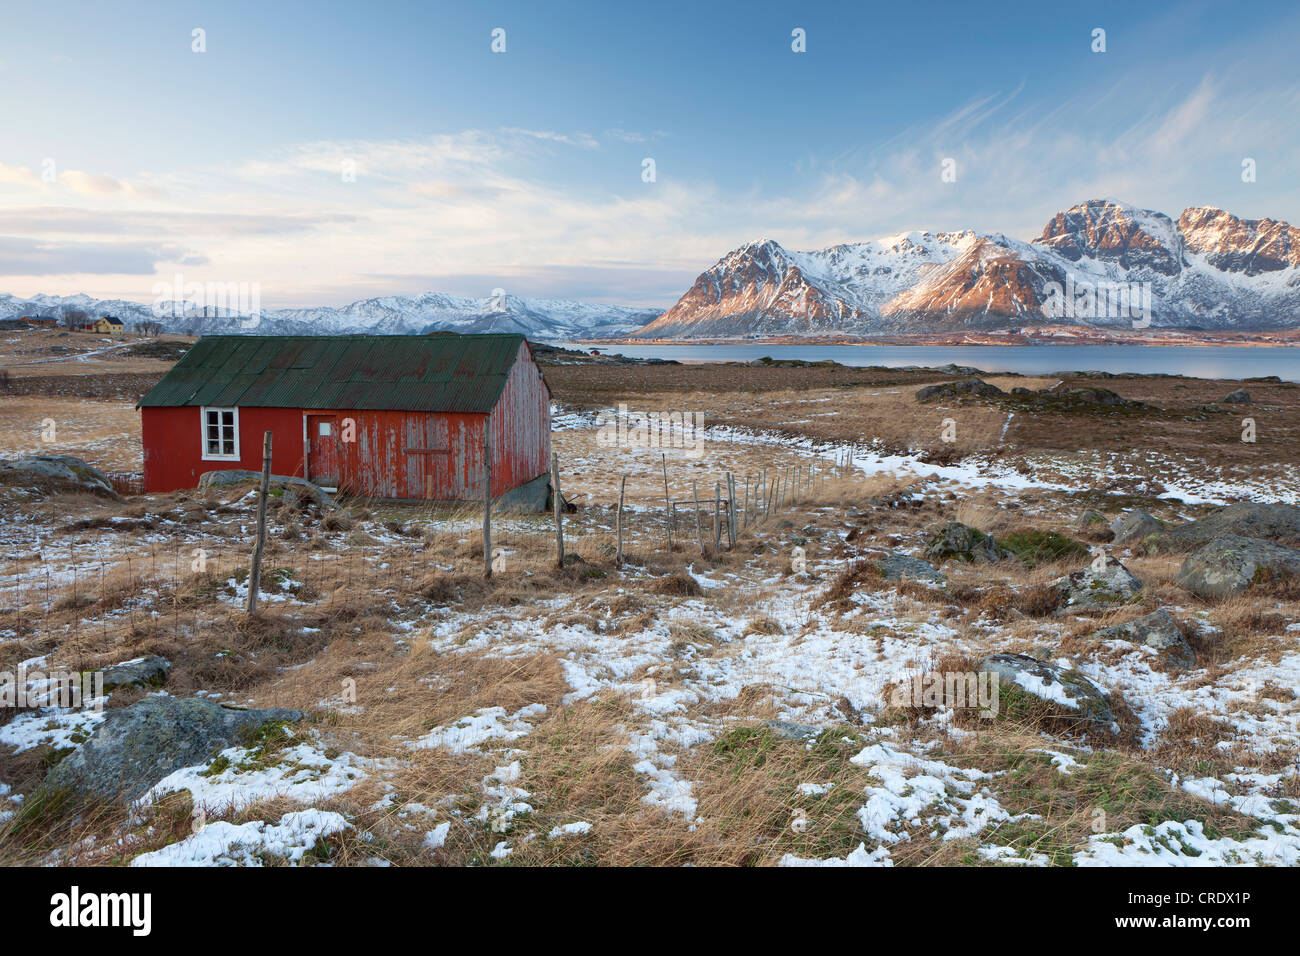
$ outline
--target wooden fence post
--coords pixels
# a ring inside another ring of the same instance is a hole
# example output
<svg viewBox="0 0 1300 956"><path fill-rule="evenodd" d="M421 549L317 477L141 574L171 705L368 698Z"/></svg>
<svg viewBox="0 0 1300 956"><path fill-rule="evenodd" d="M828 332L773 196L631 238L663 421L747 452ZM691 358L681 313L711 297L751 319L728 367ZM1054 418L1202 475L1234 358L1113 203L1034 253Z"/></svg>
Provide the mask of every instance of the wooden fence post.
<svg viewBox="0 0 1300 956"><path fill-rule="evenodd" d="M713 535L713 545L715 553L720 550L721 536L721 483L715 480L715 505Z"/></svg>
<svg viewBox="0 0 1300 956"><path fill-rule="evenodd" d="M483 452L484 456L484 511L483 518L484 578L489 580L492 576L491 513L491 483L492 477L490 447L490 423L485 419Z"/></svg>
<svg viewBox="0 0 1300 956"><path fill-rule="evenodd" d="M673 509L669 491L668 479L666 469L666 454L661 452L661 461L663 472L664 490L666 506L667 534L667 545L668 555L672 554Z"/></svg>
<svg viewBox="0 0 1300 956"><path fill-rule="evenodd" d="M626 483L626 474L621 477L620 493L617 516L617 544L616 567L621 569L623 565L623 513Z"/></svg>
<svg viewBox="0 0 1300 956"><path fill-rule="evenodd" d="M728 512L728 526L729 548L734 549L736 545L736 520L735 497L735 481L733 473L728 472L727 476L728 484L728 500L727 504Z"/></svg>
<svg viewBox="0 0 1300 956"><path fill-rule="evenodd" d="M749 492L750 478L747 473L745 480L744 496L742 510L742 528L747 528L749 523Z"/></svg>
<svg viewBox="0 0 1300 956"><path fill-rule="evenodd" d="M564 565L564 550L561 511L561 493L559 481L558 460L558 455L553 452L552 456L551 479L553 495L553 504L557 549L557 567L562 569Z"/></svg>
<svg viewBox="0 0 1300 956"><path fill-rule="evenodd" d="M272 432L268 430L264 432L263 461L257 517L257 534L252 559L248 585L249 589L247 605L247 613L251 615L256 612L260 585L260 572L266 534L266 517L272 454Z"/></svg>
<svg viewBox="0 0 1300 956"><path fill-rule="evenodd" d="M697 482L692 479L692 486L694 501L694 507L695 521L701 556L707 555L702 530L702 526L700 516L700 506L699 502Z"/></svg>

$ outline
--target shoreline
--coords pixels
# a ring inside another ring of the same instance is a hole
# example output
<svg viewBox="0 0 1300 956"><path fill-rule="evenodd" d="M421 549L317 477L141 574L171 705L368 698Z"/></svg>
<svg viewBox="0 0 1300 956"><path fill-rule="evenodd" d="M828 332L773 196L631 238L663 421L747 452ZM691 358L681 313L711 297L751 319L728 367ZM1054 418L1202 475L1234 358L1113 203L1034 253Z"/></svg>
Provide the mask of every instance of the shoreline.
<svg viewBox="0 0 1300 956"><path fill-rule="evenodd" d="M1087 336L1069 335L1053 336L991 335L974 338L969 335L926 334L871 337L841 337L774 336L759 338L601 338L585 337L555 340L594 347L611 346L648 346L665 347L718 346L879 346L1002 347L1073 346L1122 346L1268 348L1300 347L1300 331L1268 333L1269 338L1260 338L1261 333L1244 333L1240 336L1196 336L1181 334L1158 337L1110 335Z"/></svg>

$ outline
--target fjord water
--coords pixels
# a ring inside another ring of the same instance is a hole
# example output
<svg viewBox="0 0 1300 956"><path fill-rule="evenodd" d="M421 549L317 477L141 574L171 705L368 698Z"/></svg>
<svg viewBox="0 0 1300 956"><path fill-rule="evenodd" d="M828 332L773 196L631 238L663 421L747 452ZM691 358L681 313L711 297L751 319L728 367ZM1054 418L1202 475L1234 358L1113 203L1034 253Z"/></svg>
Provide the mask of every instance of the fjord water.
<svg viewBox="0 0 1300 956"><path fill-rule="evenodd" d="M1145 345L1067 345L1041 344L1017 346L837 345L789 345L737 343L733 344L662 344L597 346L604 352L635 358L659 358L690 362L751 361L766 356L774 359L831 360L850 366L915 366L934 367L950 364L973 366L988 372L1016 372L1030 376L1062 371L1103 371L1117 373L1161 373L1211 379L1238 379L1275 375L1284 380L1300 382L1300 347L1165 346ZM587 349L593 344L560 343L568 348Z"/></svg>

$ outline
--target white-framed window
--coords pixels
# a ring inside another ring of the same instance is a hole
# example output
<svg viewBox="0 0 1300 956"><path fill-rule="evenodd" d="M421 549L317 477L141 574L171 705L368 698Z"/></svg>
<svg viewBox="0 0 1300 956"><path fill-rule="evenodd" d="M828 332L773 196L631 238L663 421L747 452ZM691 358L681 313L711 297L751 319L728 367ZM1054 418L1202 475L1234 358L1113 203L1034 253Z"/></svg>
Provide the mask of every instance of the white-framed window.
<svg viewBox="0 0 1300 956"><path fill-rule="evenodd" d="M202 460L239 460L238 408L218 408L202 407L201 411L202 445Z"/></svg>

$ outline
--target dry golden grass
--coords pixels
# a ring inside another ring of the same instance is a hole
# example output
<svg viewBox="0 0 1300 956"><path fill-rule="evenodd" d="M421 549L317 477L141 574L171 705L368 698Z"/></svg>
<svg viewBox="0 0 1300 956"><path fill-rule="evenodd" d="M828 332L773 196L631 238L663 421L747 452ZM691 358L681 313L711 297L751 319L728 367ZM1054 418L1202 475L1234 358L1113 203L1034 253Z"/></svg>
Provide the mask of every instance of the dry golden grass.
<svg viewBox="0 0 1300 956"><path fill-rule="evenodd" d="M584 559L558 569L550 516L494 521L493 545L506 551L506 568L485 581L478 506L451 509L347 499L347 516L328 519L275 501L264 578L268 595L257 618L244 617L237 594L250 554L245 489L153 496L122 502L66 497L33 504L27 512L58 542L44 553L0 554L0 576L78 565L77 578L29 576L15 594L0 593L0 624L14 633L0 644L0 668L45 653L55 662L90 668L151 652L173 660L170 692L220 691L241 702L305 709L321 746L385 762L366 782L318 806L346 813L356 829L329 841L329 861L348 866L377 858L400 864L492 864L495 843L510 840L508 864L769 865L785 856L842 857L865 839L857 817L871 773L848 761L868 740L870 722L896 728L898 741L935 746L926 757L999 772L987 785L1008 810L1042 815L955 841L918 826L890 852L899 864L979 863L974 848L992 840L1063 863L1093 835L1096 809L1108 814L1108 831L1165 819L1202 819L1223 832L1249 832L1254 823L1168 787L1160 768L1208 775L1232 766L1284 768L1294 752L1255 752L1208 714L1177 711L1147 751L1140 744L1142 700L1111 692L1120 734L1077 756L1085 769L1062 775L1038 748L1068 748L1076 730L1024 707L1008 720L957 719L969 735L950 735L928 717L840 697L825 708L843 722L812 741L789 741L764 723L788 715L790 689L767 677L682 705L715 739L686 749L660 742L699 804L695 826L646 802L647 782L628 746L647 720L632 698L609 690L568 703L567 652L544 638L560 626L625 641L641 655L647 630L668 636L667 650L618 679L694 691L709 670L768 642L797 648L825 626L864 648L881 648L914 625L942 621L952 632L940 642L917 642L944 669L969 670L987 652L1051 647L1065 655L1092 655L1092 631L1176 603L1209 684L1294 646L1278 626L1300 618L1294 597L1281 593L1219 603L1195 602L1172 581L1180 556L1123 558L1146 585L1141 603L1084 619L1056 617L1051 582L1078 562L947 564L948 590L885 582L862 559L886 549L916 553L933 525L955 519L998 535L1034 527L1073 536L1082 499L1045 492L955 491L904 475L854 476L787 445L710 443L702 460L667 455L672 498L684 503L694 482L711 510L714 485L730 470L737 476L737 510L744 523L734 549L713 549L710 511L703 556L688 509L680 513L671 553L664 550L663 464L654 449L601 450L589 431L556 432L566 491L581 507L565 519L565 550ZM910 385L769 392L660 393L640 407L706 407L710 419L832 440L869 434L943 455L995 447L1006 413L991 408L916 406ZM131 820L111 809L81 816L49 808L12 840L0 836L0 862L34 862L93 833L99 844L64 861L113 863L185 836L193 808L182 794ZM483 753L407 748L404 743L491 706L513 713L533 703L548 707L514 749L489 743ZM501 833L476 818L499 810L492 774L514 760L532 812ZM765 469L770 482L798 463L803 484L770 514L756 513L753 494ZM0 755L0 779L28 793L50 752ZM629 473L623 572L612 566L618 478ZM527 625L540 637L523 652L484 647L483 634ZM277 799L210 819L270 819L298 805ZM1288 687L1265 686L1243 714L1295 703ZM814 595L826 588L827 606L790 615L790 594ZM547 840L549 828L580 820L594 824L587 835ZM961 439L955 452L936 439L942 417L955 418ZM425 831L450 820L448 843L432 852L422 844ZM892 608L892 631L854 597ZM795 546L805 548L809 569L796 575L790 561ZM822 797L799 792L802 783L835 783ZM206 571L189 569L194 547L208 552ZM107 835L127 836L130 852L108 849ZM117 694L112 706L129 705L139 693ZM702 588L686 568L723 586ZM31 408L9 419L17 435ZM444 630L434 649L425 628Z"/></svg>
<svg viewBox="0 0 1300 956"><path fill-rule="evenodd" d="M138 473L142 470L143 455L139 432L139 414L130 403L44 396L0 396L0 457L8 458L28 454L58 454L79 457L104 471ZM53 441L46 441L43 436L50 436L49 423L53 424Z"/></svg>

